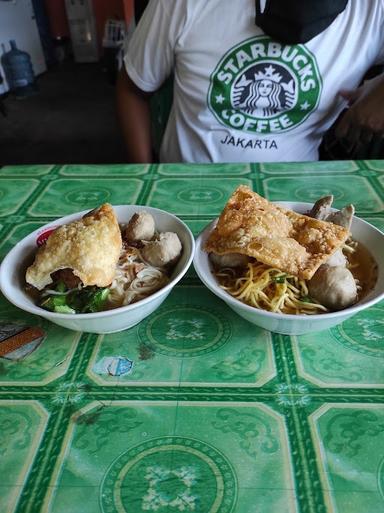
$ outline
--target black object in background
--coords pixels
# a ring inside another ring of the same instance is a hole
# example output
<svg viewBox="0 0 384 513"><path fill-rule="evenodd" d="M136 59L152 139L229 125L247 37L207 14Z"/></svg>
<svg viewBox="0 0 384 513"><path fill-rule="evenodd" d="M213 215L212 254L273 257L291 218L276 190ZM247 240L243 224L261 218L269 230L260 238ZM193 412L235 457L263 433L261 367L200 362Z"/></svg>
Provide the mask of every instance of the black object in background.
<svg viewBox="0 0 384 513"><path fill-rule="evenodd" d="M288 44L293 44L306 43L326 29L347 6L348 0L267 0L263 12L261 12L261 7L260 0L255 0L256 12L255 22L266 34L280 42Z"/></svg>
<svg viewBox="0 0 384 513"><path fill-rule="evenodd" d="M54 65L56 61L54 45L48 18L45 5L44 0L32 0L33 8L41 42L46 63L47 67Z"/></svg>
<svg viewBox="0 0 384 513"><path fill-rule="evenodd" d="M0 96L0 113L5 117L7 116L7 112L3 101L1 95ZM4 81L4 80L0 72L0 86Z"/></svg>
<svg viewBox="0 0 384 513"><path fill-rule="evenodd" d="M336 137L335 133L337 124L343 114L343 112L329 130L325 134L319 149L319 160L350 160L373 159L384 159L384 138L380 135L375 135L369 143L359 145L351 150L348 141ZM362 83L366 80L373 78L378 75L384 73L384 66L378 65L369 69L364 78Z"/></svg>
<svg viewBox="0 0 384 513"><path fill-rule="evenodd" d="M149 0L134 0L134 12L135 20L136 24L137 24L141 17L143 13L149 2Z"/></svg>

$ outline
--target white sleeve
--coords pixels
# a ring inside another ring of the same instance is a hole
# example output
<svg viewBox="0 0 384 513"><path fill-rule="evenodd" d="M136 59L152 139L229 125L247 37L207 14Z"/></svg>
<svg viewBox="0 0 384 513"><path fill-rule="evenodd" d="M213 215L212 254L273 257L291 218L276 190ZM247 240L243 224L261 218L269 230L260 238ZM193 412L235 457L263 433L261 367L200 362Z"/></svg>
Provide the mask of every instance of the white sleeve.
<svg viewBox="0 0 384 513"><path fill-rule="evenodd" d="M134 83L143 91L150 92L157 90L172 72L174 67L175 49L176 42L183 25L183 2L179 0L150 0L130 41L124 57L124 62L127 73Z"/></svg>
<svg viewBox="0 0 384 513"><path fill-rule="evenodd" d="M380 19L380 26L378 32L378 34L380 38L380 46L378 50L378 54L375 60L375 64L378 65L383 65L384 63L384 0L380 0L380 13L379 11Z"/></svg>

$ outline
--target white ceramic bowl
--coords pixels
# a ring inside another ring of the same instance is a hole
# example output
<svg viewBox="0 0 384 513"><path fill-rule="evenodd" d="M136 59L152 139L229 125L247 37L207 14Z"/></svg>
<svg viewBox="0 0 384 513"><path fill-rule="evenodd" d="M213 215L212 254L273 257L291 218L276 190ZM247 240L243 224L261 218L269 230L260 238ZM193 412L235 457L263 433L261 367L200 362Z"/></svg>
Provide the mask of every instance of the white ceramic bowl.
<svg viewBox="0 0 384 513"><path fill-rule="evenodd" d="M214 294L220 298L239 315L254 324L270 331L290 335L298 335L327 329L344 321L350 317L384 299L384 234L373 226L359 218L354 217L351 230L354 239L361 243L366 247L377 262L379 271L377 283L373 290L358 303L346 309L335 312L313 315L293 315L274 313L262 310L249 306L234 298L220 287L216 279L212 273L208 255L203 249L205 242L218 220L215 220L207 226L197 238L193 264L200 279ZM312 208L312 204L306 203L282 202L275 202L280 206L304 214Z"/></svg>
<svg viewBox="0 0 384 513"><path fill-rule="evenodd" d="M145 206L132 205L126 206L114 206L119 223L127 223L134 213L145 210L151 214L155 220L156 229L161 232L170 231L177 233L183 247L182 255L175 268L167 285L153 294L133 304L111 310L94 313L78 314L66 314L51 312L36 306L28 294L24 291L25 279L25 271L28 265L32 263L34 254L37 248L36 241L39 235L51 227L56 227L81 218L87 211L79 212L54 221L35 231L16 244L3 260L0 269L0 288L6 298L12 303L23 310L38 315L64 327L74 330L101 334L125 330L135 325L154 311L166 298L172 289L187 271L192 261L194 252L194 238L188 227L177 217L162 210Z"/></svg>

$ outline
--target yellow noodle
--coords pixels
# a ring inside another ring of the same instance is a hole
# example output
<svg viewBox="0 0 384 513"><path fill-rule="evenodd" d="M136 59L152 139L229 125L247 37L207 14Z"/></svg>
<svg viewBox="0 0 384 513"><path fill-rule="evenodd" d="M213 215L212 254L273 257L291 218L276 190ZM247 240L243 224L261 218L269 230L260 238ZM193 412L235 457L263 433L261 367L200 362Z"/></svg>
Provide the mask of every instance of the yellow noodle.
<svg viewBox="0 0 384 513"><path fill-rule="evenodd" d="M343 244L342 249L342 251L346 253L355 253L357 249L358 243L358 242L350 238Z"/></svg>
<svg viewBox="0 0 384 513"><path fill-rule="evenodd" d="M216 276L222 288L236 298L251 306L273 312L291 314L316 314L329 311L324 306L315 302L302 301L308 296L308 288L304 280L301 280L294 276L285 274L279 270L258 262L248 263L247 271L241 276L236 276L232 269L222 269L215 273Z"/></svg>

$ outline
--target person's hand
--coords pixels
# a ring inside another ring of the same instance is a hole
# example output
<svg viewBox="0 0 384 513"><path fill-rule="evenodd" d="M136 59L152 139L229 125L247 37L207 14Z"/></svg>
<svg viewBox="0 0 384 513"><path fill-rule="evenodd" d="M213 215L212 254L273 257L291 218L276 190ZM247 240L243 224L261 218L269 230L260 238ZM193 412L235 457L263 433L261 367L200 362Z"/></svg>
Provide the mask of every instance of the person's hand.
<svg viewBox="0 0 384 513"><path fill-rule="evenodd" d="M380 75L366 82L359 88L353 91L342 90L338 93L348 102L349 107L342 116L336 127L336 136L347 141L351 152L355 150L361 145L369 144L375 135L384 136L384 75Z"/></svg>

